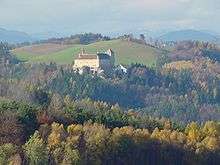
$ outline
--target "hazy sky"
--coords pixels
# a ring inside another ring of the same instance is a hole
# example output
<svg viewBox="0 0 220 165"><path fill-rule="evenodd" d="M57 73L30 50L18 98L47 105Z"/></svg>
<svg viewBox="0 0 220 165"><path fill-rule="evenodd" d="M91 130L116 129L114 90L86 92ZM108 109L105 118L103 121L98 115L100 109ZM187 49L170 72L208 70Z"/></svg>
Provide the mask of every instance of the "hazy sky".
<svg viewBox="0 0 220 165"><path fill-rule="evenodd" d="M0 27L17 30L25 31L31 33L35 32L56 31L66 33L89 32L99 32L104 33L111 32L136 30L145 29L153 30L170 29L181 29L185 28L196 29L200 29L214 31L220 33L220 0L0 0Z"/></svg>

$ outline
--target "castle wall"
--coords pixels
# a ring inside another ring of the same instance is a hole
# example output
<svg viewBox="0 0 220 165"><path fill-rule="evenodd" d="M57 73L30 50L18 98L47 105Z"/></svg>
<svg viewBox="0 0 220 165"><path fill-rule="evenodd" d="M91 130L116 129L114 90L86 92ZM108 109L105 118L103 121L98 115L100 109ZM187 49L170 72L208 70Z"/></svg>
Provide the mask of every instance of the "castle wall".
<svg viewBox="0 0 220 165"><path fill-rule="evenodd" d="M72 67L77 68L81 68L87 66L91 68L96 68L100 67L99 59L75 59L74 66Z"/></svg>
<svg viewBox="0 0 220 165"><path fill-rule="evenodd" d="M104 69L111 69L112 68L111 61L109 60L100 60L100 67Z"/></svg>
<svg viewBox="0 0 220 165"><path fill-rule="evenodd" d="M96 55L94 54L85 54L83 53L78 55L80 56L76 59L75 59L73 67L74 69L78 69L82 68L86 66L93 70L102 69L106 71L111 71L114 66L114 61L115 61L114 57L114 53L110 50L106 53L100 54L97 53Z"/></svg>

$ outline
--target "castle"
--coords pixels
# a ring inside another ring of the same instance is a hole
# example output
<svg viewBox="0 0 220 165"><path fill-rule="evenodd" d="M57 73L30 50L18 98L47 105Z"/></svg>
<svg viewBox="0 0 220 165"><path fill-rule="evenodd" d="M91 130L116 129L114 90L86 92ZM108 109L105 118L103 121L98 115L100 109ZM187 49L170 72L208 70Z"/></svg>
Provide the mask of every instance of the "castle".
<svg viewBox="0 0 220 165"><path fill-rule="evenodd" d="M73 67L74 70L79 70L85 68L83 67L88 67L92 72L96 73L102 70L105 71L110 71L114 66L115 61L114 52L110 49L103 53L90 54L86 53L84 49L83 49L81 53L79 53L78 57L75 59Z"/></svg>

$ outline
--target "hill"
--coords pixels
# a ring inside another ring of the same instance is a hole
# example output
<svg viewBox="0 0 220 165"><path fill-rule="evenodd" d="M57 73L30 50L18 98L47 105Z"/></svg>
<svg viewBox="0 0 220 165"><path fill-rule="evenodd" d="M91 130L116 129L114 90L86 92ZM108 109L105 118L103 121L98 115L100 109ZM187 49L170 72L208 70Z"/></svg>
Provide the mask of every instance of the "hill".
<svg viewBox="0 0 220 165"><path fill-rule="evenodd" d="M30 42L33 41L33 38L27 34L23 32L17 31L11 31L4 29L0 28L0 41L3 42L7 42L13 44L26 42Z"/></svg>
<svg viewBox="0 0 220 165"><path fill-rule="evenodd" d="M191 40L206 41L211 42L215 42L217 41L217 37L209 33L205 32L198 31L194 30L181 30L179 31L173 31L165 34L159 37L159 39L166 41L176 41Z"/></svg>
<svg viewBox="0 0 220 165"><path fill-rule="evenodd" d="M57 32L53 31L47 31L43 32L38 32L30 34L32 37L33 38L40 41L41 40L46 40L50 38L59 38L63 37L63 35Z"/></svg>
<svg viewBox="0 0 220 165"><path fill-rule="evenodd" d="M109 41L102 41L94 43L87 45L71 45L49 44L45 44L29 46L13 50L13 53L20 59L24 61L33 62L55 62L59 64L71 64L82 48L84 48L87 52L91 53L95 53L99 51L105 51L110 48L114 50L116 54L116 63L128 64L133 63L140 63L145 64L149 66L153 65L155 62L157 55L161 53L160 51L156 49L149 46L144 45L132 42L120 40L113 40Z"/></svg>

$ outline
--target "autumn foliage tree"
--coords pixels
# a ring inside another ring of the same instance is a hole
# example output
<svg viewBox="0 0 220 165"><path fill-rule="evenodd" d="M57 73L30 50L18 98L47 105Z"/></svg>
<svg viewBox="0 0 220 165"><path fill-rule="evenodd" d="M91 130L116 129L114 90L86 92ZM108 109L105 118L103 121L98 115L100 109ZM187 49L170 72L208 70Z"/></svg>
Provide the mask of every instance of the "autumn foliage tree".
<svg viewBox="0 0 220 165"><path fill-rule="evenodd" d="M24 139L24 131L22 126L19 121L17 116L15 114L8 112L2 113L0 112L0 145L3 144L7 143L22 144L22 143Z"/></svg>

